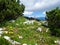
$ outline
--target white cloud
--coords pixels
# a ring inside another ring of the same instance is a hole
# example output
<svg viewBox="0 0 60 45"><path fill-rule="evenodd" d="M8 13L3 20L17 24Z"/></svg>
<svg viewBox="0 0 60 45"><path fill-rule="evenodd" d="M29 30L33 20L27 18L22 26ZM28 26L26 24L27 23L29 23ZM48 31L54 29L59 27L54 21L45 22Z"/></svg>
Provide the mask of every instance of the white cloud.
<svg viewBox="0 0 60 45"><path fill-rule="evenodd" d="M22 14L26 15L30 15L34 13L32 12L26 11Z"/></svg>
<svg viewBox="0 0 60 45"><path fill-rule="evenodd" d="M59 6L60 2L60 0L21 0L22 3L26 6L25 10L30 11L35 11L39 10L41 11L44 10L42 11L54 8L58 6Z"/></svg>
<svg viewBox="0 0 60 45"><path fill-rule="evenodd" d="M44 11L43 14L46 15L46 11Z"/></svg>
<svg viewBox="0 0 60 45"><path fill-rule="evenodd" d="M24 14L23 12L24 16L35 17L39 17L40 16L41 18L42 15L46 16L46 13L45 12L54 8L59 7L60 7L60 0L20 0L22 4L23 3L25 6L25 10ZM37 11L39 11L44 14L40 15L42 14L39 14L35 15ZM34 13L35 13L35 14L34 15Z"/></svg>

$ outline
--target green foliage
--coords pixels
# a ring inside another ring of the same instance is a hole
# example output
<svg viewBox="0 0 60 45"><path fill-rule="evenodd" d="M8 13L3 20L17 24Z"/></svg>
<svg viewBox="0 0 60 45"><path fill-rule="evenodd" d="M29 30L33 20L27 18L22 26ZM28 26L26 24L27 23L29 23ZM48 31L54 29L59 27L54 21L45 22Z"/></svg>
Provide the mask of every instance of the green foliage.
<svg viewBox="0 0 60 45"><path fill-rule="evenodd" d="M15 19L20 16L22 16L24 11L25 7L22 3L21 5L19 0L15 1L17 0L0 0L0 21L8 20Z"/></svg>
<svg viewBox="0 0 60 45"><path fill-rule="evenodd" d="M47 18L46 18L48 22L48 25L52 33L53 34L57 36L59 36L60 34L60 30L59 32L60 28L59 30L60 26L60 10L57 6L57 8L48 12L46 12Z"/></svg>
<svg viewBox="0 0 60 45"><path fill-rule="evenodd" d="M2 37L0 37L0 45L11 45L9 42Z"/></svg>
<svg viewBox="0 0 60 45"><path fill-rule="evenodd" d="M22 24L26 21L29 21L22 16L18 18L17 18L14 23L9 21L5 22L5 25L4 23L2 24L3 26L1 27L6 29L2 31L6 31L5 30L9 32L7 33L2 34L3 37L5 36L8 36L12 39L10 40L16 41L22 44L19 45L27 44L28 45L57 45L59 44L55 44L54 41L59 39L60 41L60 38L53 36L50 35L50 31L48 29L48 32L45 31L49 28L47 28L43 26L38 24L42 24L44 22L42 21L38 21L34 20L36 21L32 24L27 24L29 25L25 24ZM4 44L5 45L7 45L6 43L7 43L9 42L7 41L8 42L5 41L5 44L4 43L3 40L4 39L5 40L4 38L2 39L0 38L1 43L0 41L1 44L0 45L3 45ZM37 31L38 27L42 28L42 32ZM19 36L22 36L22 38L19 38ZM12 44L8 44L9 45L10 45ZM12 29L12 30L11 31L11 29ZM13 32L13 33L12 34L12 32Z"/></svg>

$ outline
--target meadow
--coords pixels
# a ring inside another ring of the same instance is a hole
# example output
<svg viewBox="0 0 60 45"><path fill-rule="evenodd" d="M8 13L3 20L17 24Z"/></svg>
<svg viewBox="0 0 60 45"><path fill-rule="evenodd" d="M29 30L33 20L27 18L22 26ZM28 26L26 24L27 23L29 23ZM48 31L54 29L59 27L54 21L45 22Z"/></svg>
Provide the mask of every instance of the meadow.
<svg viewBox="0 0 60 45"><path fill-rule="evenodd" d="M50 33L50 31L48 27L45 27L41 25L45 22L43 21L29 20L23 17L20 17L15 20L6 21L1 24L0 25L0 45L57 45L59 44L54 41L59 40L59 37L52 36ZM30 23L29 24L29 22L30 22ZM9 39L10 39L10 40L9 41ZM12 42L11 43L11 41L12 41Z"/></svg>

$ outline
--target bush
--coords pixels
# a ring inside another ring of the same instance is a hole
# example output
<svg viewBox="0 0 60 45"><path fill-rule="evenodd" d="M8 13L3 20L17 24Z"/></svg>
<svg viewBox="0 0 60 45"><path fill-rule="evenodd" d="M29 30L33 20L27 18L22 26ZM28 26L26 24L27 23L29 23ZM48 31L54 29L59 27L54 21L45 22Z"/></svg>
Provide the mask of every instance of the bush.
<svg viewBox="0 0 60 45"><path fill-rule="evenodd" d="M25 8L26 7L22 4L20 4L19 0L15 1L17 0L0 0L0 22L7 20L15 19L20 16L22 16Z"/></svg>
<svg viewBox="0 0 60 45"><path fill-rule="evenodd" d="M55 8L57 9L54 9L48 12L46 12L46 16L47 15L46 19L48 22L48 26L50 29L52 34L58 36L60 36L60 9L59 8Z"/></svg>

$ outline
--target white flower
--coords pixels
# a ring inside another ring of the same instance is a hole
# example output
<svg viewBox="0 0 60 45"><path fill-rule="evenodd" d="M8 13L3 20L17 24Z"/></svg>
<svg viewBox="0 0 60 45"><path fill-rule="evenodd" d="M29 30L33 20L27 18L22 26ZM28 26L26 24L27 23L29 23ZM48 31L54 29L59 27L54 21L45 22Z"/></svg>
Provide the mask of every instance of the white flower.
<svg viewBox="0 0 60 45"><path fill-rule="evenodd" d="M3 31L7 34L9 32L7 31Z"/></svg>
<svg viewBox="0 0 60 45"><path fill-rule="evenodd" d="M26 45L28 44L24 44L22 45Z"/></svg>
<svg viewBox="0 0 60 45"><path fill-rule="evenodd" d="M16 23L17 26L20 24Z"/></svg>
<svg viewBox="0 0 60 45"><path fill-rule="evenodd" d="M54 41L54 43L57 43L57 41Z"/></svg>
<svg viewBox="0 0 60 45"><path fill-rule="evenodd" d="M49 29L47 29L46 31L47 33Z"/></svg>
<svg viewBox="0 0 60 45"><path fill-rule="evenodd" d="M4 29L2 28L0 28L0 31Z"/></svg>
<svg viewBox="0 0 60 45"><path fill-rule="evenodd" d="M34 45L39 45L37 43Z"/></svg>
<svg viewBox="0 0 60 45"><path fill-rule="evenodd" d="M24 37L20 36L18 37L21 39Z"/></svg>

